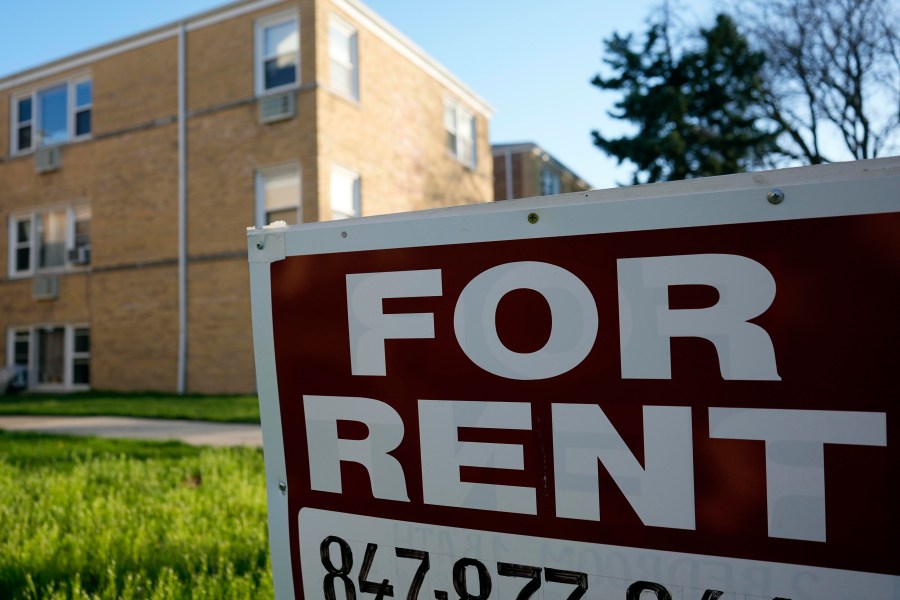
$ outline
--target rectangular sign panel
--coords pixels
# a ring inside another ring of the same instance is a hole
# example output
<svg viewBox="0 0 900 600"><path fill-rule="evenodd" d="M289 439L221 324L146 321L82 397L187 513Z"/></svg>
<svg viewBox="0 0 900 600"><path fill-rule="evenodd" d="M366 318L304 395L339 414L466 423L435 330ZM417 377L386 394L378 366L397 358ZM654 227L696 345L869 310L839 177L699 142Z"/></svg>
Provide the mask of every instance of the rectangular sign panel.
<svg viewBox="0 0 900 600"><path fill-rule="evenodd" d="M253 230L249 235L255 340L265 442L273 564L279 598L527 599L900 598L897 442L900 350L900 160L892 159L823 168L802 169L284 229ZM770 204L765 197L775 183L785 193L783 204Z"/></svg>

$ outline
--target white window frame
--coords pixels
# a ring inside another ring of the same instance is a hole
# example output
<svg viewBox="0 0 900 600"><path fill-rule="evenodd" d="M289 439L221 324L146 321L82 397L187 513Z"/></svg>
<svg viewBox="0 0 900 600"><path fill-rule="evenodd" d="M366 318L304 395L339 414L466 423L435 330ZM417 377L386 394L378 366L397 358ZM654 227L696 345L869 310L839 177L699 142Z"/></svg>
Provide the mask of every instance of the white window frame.
<svg viewBox="0 0 900 600"><path fill-rule="evenodd" d="M295 10L271 14L257 19L255 23L254 63L255 79L256 96L263 96L297 88L301 81L301 54L300 21L299 13ZM266 60L278 55L269 56L265 55L265 29L293 21L297 34L297 48L295 52L296 70L296 77L294 82L287 84L266 89L265 84L265 64Z"/></svg>
<svg viewBox="0 0 900 600"><path fill-rule="evenodd" d="M330 186L329 200L331 211L331 220L338 220L350 218L355 218L361 216L361 177L359 173L337 164L333 164L331 168L330 179ZM337 176L352 181L352 202L354 214L349 214L343 211L335 210L335 187L334 183Z"/></svg>
<svg viewBox="0 0 900 600"><path fill-rule="evenodd" d="M86 329L92 331L88 323L46 323L37 325L21 326L12 326L7 329L7 366L15 366L14 349L16 333L28 332L28 362L26 366L27 372L27 389L34 391L85 391L90 389L90 384L74 384L74 362L76 358L91 358L91 352L74 352L74 333L76 329ZM37 370L38 355L37 340L39 331L60 328L64 330L63 382L58 384L39 384Z"/></svg>
<svg viewBox="0 0 900 600"><path fill-rule="evenodd" d="M87 269L88 265L74 264L69 258L69 251L76 247L75 232L76 209L86 206L90 208L90 203L79 203L70 205L45 207L28 212L20 212L11 214L9 219L8 234L8 268L7 272L10 279L30 277L39 274L49 274ZM61 211L66 210L66 222L65 257L62 265L50 267L38 267L39 247L37 220L38 215ZM17 269L17 250L22 247L30 247L29 265L27 269ZM29 220L29 240L27 244L21 244L18 240L18 223ZM90 241L86 246L90 247Z"/></svg>
<svg viewBox="0 0 900 600"><path fill-rule="evenodd" d="M87 111L93 112L93 85L91 77L85 76L73 79L70 84L69 103L69 108L71 117L70 132L70 140L81 140L90 137L93 130L93 114L91 114L91 129L85 134L77 135L77 117L79 113ZM91 84L91 101L84 105L77 105L77 87L86 82Z"/></svg>
<svg viewBox="0 0 900 600"><path fill-rule="evenodd" d="M445 97L443 117L445 134L452 134L455 138L455 148L451 149L445 144L446 151L459 162L472 169L476 168L478 159L477 152L477 118L474 112L467 110L459 102ZM453 122L449 124L446 117L448 110L453 116ZM469 156L465 153L468 145Z"/></svg>
<svg viewBox="0 0 900 600"><path fill-rule="evenodd" d="M540 181L541 195L556 195L561 193L561 176L557 171L545 163L542 166L540 174Z"/></svg>
<svg viewBox="0 0 900 600"><path fill-rule="evenodd" d="M335 93L341 96L357 102L359 101L359 64L358 41L358 29L334 13L330 13L329 18L328 48L329 56L329 87ZM342 56L333 56L332 51L332 30L337 30L346 38L349 44L347 51L349 55L349 62ZM335 68L341 68L350 73L351 77L350 90L345 90L335 83Z"/></svg>
<svg viewBox="0 0 900 600"><path fill-rule="evenodd" d="M266 225L269 212L265 204L265 184L267 179L289 175L297 175L298 187L296 211L296 224L303 223L302 214L302 171L299 163L289 163L280 165L261 168L255 171L255 195L254 220L257 227L262 227Z"/></svg>
<svg viewBox="0 0 900 600"><path fill-rule="evenodd" d="M92 76L82 74L65 80L59 80L25 92L12 95L10 99L10 155L16 155L30 153L39 148L65 144L91 138L93 131L93 117L90 131L81 135L76 135L76 127L75 118L77 113L86 110L93 112L93 102L82 106L77 106L76 95L76 85L86 82L92 82ZM67 126L66 139L46 146L41 143L40 128L40 110L38 99L40 93L63 85L67 87L66 94L66 113ZM31 145L22 149L18 145L18 137L20 125L18 118L19 101L27 99L31 99L31 119L25 124L31 127Z"/></svg>

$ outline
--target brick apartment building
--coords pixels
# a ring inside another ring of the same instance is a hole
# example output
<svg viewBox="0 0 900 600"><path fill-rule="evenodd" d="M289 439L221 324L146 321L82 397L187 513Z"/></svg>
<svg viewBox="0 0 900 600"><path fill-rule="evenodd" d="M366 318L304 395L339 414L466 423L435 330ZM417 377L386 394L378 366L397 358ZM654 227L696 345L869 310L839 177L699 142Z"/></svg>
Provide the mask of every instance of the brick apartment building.
<svg viewBox="0 0 900 600"><path fill-rule="evenodd" d="M306 222L488 201L492 199L492 164L487 134L491 108L414 44L357 0L245 0L0 79L0 216L6 224L0 250L0 366L21 365L19 380L33 390L142 390L246 393L255 390L245 227L275 220Z"/></svg>
<svg viewBox="0 0 900 600"><path fill-rule="evenodd" d="M498 144L492 146L494 178L494 200L504 200L582 191L589 190L591 186L547 152L533 142Z"/></svg>

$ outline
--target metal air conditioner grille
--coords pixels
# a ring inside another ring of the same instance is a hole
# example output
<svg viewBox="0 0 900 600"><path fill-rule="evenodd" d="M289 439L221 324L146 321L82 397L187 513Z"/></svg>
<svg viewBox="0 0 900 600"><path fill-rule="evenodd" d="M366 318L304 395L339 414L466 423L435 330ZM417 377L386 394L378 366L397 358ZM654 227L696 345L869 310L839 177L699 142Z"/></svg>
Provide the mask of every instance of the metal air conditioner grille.
<svg viewBox="0 0 900 600"><path fill-rule="evenodd" d="M35 169L37 173L45 173L55 171L61 167L61 150L59 146L39 149L35 153Z"/></svg>
<svg viewBox="0 0 900 600"><path fill-rule="evenodd" d="M59 281L58 277L52 276L40 276L33 279L33 296L35 300L52 300L57 298L59 294Z"/></svg>
<svg viewBox="0 0 900 600"><path fill-rule="evenodd" d="M289 92L259 99L258 105L259 111L259 122L262 124L270 123L293 118L296 113L296 101L294 93Z"/></svg>

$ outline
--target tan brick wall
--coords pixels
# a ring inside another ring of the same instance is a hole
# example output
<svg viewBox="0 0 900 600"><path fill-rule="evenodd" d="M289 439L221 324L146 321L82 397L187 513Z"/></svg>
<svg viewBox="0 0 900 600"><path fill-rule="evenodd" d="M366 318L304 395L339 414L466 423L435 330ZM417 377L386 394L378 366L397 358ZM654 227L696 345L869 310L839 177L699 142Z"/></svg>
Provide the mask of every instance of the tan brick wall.
<svg viewBox="0 0 900 600"><path fill-rule="evenodd" d="M83 324L91 322L92 304L92 291L90 285L90 275L82 272L59 276L59 297L55 300L34 301L32 297L33 289L33 279L0 280L0 343L0 365L6 365L7 333L9 327L45 325Z"/></svg>
<svg viewBox="0 0 900 600"><path fill-rule="evenodd" d="M479 114L477 150L479 159L476 170L469 169L448 154L444 146L443 107L444 97L454 98L447 89L327 0L322 0L317 11L318 43L317 63L320 87L317 93L319 102L319 203L323 218L330 218L330 171L335 163L359 173L361 178L362 215L371 215L488 201L492 199L492 165L486 120ZM328 25L331 12L357 28L359 65L359 103L347 99L329 90Z"/></svg>
<svg viewBox="0 0 900 600"><path fill-rule="evenodd" d="M92 205L92 266L97 267L152 261L177 256L177 222L174 217L177 205L177 157L175 124L116 136L66 145L61 148L62 167L55 172L35 175L33 156L17 157L0 166L0 183L4 192L0 195L0 210L4 215L87 201ZM7 240L8 226L4 217L3 240ZM4 243L1 251L6 258L9 243ZM0 271L6 274L8 263L4 259Z"/></svg>
<svg viewBox="0 0 900 600"><path fill-rule="evenodd" d="M203 393L252 393L255 389L255 382L249 290L249 271L246 259L230 259L189 264L189 332L188 345L190 358L186 384L190 392Z"/></svg>
<svg viewBox="0 0 900 600"><path fill-rule="evenodd" d="M453 96L439 83L360 26L361 103L350 102L327 90L329 0L292 0L187 33L188 70L187 173L188 194L188 392L251 392L255 389L245 228L254 223L255 175L259 169L287 163L300 163L304 222L330 217L329 184L333 162L361 172L364 215L491 200L492 169L485 116L478 115L478 166L473 171L458 162L444 149L443 100ZM0 94L0 245L0 365L5 363L7 327L18 325L89 323L92 334L92 388L115 390L176 390L178 354L178 225L177 38L173 37L115 55L65 74ZM59 299L40 302L32 300L32 279L8 280L8 218L11 213L67 205L88 200L92 207L92 263L87 271L61 274ZM36 176L33 155L9 158L9 94L90 72L94 84L93 139L62 145L62 169ZM260 126L254 94L254 30L256 19L294 7L299 12L301 25L301 84L297 92L297 118Z"/></svg>
<svg viewBox="0 0 900 600"><path fill-rule="evenodd" d="M513 191L512 198L524 198L542 195L541 176L542 171L545 166L559 175L560 181L560 194L583 191L590 188L574 174L551 157L548 162L543 160L545 154L539 149L511 153L510 161L512 168L512 184ZM494 186L495 200L504 200L509 199L506 189L506 157L504 152L494 157L494 169L495 173Z"/></svg>
<svg viewBox="0 0 900 600"><path fill-rule="evenodd" d="M97 266L144 263L177 257L177 133L175 124L97 142L94 164L107 165L103 171L93 170L91 186L94 191L92 234L92 263Z"/></svg>
<svg viewBox="0 0 900 600"><path fill-rule="evenodd" d="M59 297L55 300L34 301L32 297L33 285L33 278L2 281L0 285L0 311L7 326L25 326L37 324L77 323L85 323L90 321L92 309L92 291L89 285L90 275L82 272L59 276ZM5 330L2 337L5 352Z"/></svg>
<svg viewBox="0 0 900 600"><path fill-rule="evenodd" d="M187 38L188 112L251 98L255 95L255 26L258 19L274 14L293 11L300 16L300 84L314 81L314 21L312 0L295 0L279 3L257 11L222 21L210 27L201 28L190 32Z"/></svg>
<svg viewBox="0 0 900 600"><path fill-rule="evenodd" d="M171 392L176 389L177 365L177 269L173 266L105 272L92 274L91 296L93 300L91 319L92 345L91 363L93 388L105 390L154 390Z"/></svg>
<svg viewBox="0 0 900 600"><path fill-rule="evenodd" d="M303 185L302 196L315 198L315 142L314 121L301 117L261 126L257 119L257 107L255 103L192 118L189 122L188 134L189 164L188 188L189 204L189 223L188 242L190 255L205 255L226 252L246 252L246 227L254 225L255 175L258 169L282 164L299 162ZM297 97L298 115L312 114L314 98L313 91L300 91ZM316 212L306 212L307 220L315 220ZM315 202L303 203L307 208Z"/></svg>
<svg viewBox="0 0 900 600"><path fill-rule="evenodd" d="M160 119L174 118L177 114L177 39L174 37L116 55L94 63L89 69L93 80L93 136L97 136L147 124Z"/></svg>

